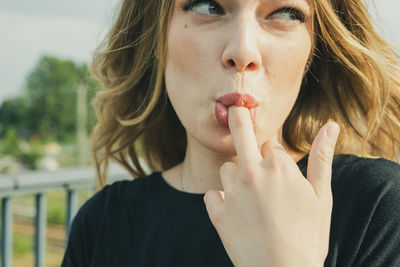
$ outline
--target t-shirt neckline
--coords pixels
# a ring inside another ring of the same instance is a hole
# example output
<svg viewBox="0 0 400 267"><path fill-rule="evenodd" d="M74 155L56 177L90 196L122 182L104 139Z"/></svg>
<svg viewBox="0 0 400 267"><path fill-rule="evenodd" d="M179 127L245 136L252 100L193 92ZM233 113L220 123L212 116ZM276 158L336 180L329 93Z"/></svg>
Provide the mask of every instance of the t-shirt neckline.
<svg viewBox="0 0 400 267"><path fill-rule="evenodd" d="M166 181L161 172L153 172L155 185L154 187L157 192L156 193L166 196L169 200L174 199L180 201L189 202L187 201L194 202L204 202L203 198L204 198L205 193L194 193L182 191L173 187L168 183ZM304 174L304 170L307 164L308 155L307 155L297 162L299 168Z"/></svg>

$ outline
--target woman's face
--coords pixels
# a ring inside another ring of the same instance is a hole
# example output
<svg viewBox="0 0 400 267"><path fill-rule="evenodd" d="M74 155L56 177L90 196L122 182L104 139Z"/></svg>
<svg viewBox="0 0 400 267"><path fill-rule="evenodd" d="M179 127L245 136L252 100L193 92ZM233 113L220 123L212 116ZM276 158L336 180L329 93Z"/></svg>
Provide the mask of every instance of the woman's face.
<svg viewBox="0 0 400 267"><path fill-rule="evenodd" d="M191 138L210 149L225 154L234 154L235 150L229 129L222 126L215 117L215 107L218 98L229 93L249 94L257 100L256 115L253 125L259 146L268 139L280 136L280 131L297 98L307 62L313 45L313 33L312 24L313 10L307 0L175 0L174 10L169 26L167 38L167 61L165 77L167 92L173 106L190 139Z"/></svg>

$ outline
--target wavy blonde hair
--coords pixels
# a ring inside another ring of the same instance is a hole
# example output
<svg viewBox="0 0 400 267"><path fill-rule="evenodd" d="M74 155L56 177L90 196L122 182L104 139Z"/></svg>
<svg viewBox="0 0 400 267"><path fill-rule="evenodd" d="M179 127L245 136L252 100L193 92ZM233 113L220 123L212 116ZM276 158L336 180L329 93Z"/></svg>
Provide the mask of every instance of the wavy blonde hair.
<svg viewBox="0 0 400 267"><path fill-rule="evenodd" d="M290 114L283 125L283 138L294 151L309 153L313 140L321 127L328 121L335 121L342 127L335 153L350 153L367 157L384 157L396 161L400 144L400 78L399 58L392 46L378 35L373 26L369 15L361 0L311 0L315 10L314 20L315 38L314 54L310 68L303 80L298 98ZM98 120L92 139L92 151L96 164L98 187L103 187L106 183L106 176L109 160L114 159L127 169L133 177L149 175L144 171L142 158L151 171L163 171L181 163L184 159L187 144L186 133L167 97L164 80L164 74L166 63L166 45L168 25L174 6L173 0L124 0L116 20L108 35L96 51L92 62L92 71L96 77L104 86L104 90L98 93L95 102Z"/></svg>

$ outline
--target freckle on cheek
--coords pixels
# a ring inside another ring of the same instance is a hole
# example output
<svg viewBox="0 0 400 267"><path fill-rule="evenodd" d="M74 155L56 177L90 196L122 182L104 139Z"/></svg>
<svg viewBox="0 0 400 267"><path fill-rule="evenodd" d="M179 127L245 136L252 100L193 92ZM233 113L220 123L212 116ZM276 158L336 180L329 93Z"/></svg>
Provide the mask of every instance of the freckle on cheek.
<svg viewBox="0 0 400 267"><path fill-rule="evenodd" d="M188 26L189 25L185 24L184 28L188 28Z"/></svg>

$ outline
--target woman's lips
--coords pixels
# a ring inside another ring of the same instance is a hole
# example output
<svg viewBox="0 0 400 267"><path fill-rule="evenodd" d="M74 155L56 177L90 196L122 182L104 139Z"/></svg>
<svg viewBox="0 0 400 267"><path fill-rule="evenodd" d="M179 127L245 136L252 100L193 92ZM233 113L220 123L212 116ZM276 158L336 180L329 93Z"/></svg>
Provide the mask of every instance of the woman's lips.
<svg viewBox="0 0 400 267"><path fill-rule="evenodd" d="M255 107L259 105L256 100L252 96L248 94L243 95L239 93L231 93L223 96L218 99L215 108L215 116L220 125L224 127L229 129L228 120L228 107L234 105L239 107L241 106L246 107L249 109L251 120L253 121L255 120L256 112Z"/></svg>

